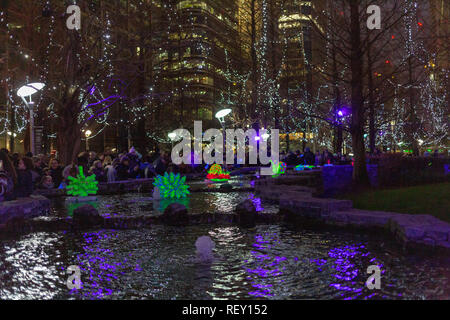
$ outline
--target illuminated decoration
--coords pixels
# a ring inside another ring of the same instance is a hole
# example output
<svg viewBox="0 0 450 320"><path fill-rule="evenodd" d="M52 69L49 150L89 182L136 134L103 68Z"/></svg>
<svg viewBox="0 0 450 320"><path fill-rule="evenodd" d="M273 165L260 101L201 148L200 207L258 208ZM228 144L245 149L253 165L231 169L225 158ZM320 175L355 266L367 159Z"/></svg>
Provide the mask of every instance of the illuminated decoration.
<svg viewBox="0 0 450 320"><path fill-rule="evenodd" d="M67 193L74 196L81 197L87 197L91 194L96 194L98 190L98 182L94 179L97 177L94 175L87 177L84 174L82 166L79 166L79 172L76 178L69 176L68 178L70 182L67 188Z"/></svg>
<svg viewBox="0 0 450 320"><path fill-rule="evenodd" d="M303 171L307 169L312 170L316 168L316 166L310 165L299 165L294 169L297 171Z"/></svg>
<svg viewBox="0 0 450 320"><path fill-rule="evenodd" d="M287 167L286 163L282 162L279 163L278 166L275 166L272 160L271 160L273 175L273 177L277 177L286 173Z"/></svg>
<svg viewBox="0 0 450 320"><path fill-rule="evenodd" d="M221 165L217 164L214 164L210 169L208 172L207 179L216 182L225 182L229 180L230 178L230 172L224 172Z"/></svg>
<svg viewBox="0 0 450 320"><path fill-rule="evenodd" d="M179 173L175 175L171 171L170 175L166 172L164 176L158 175L155 179L153 185L160 190L160 194L163 199L178 199L183 198L190 194L189 189L188 191L189 186L185 184L186 177L181 177Z"/></svg>
<svg viewBox="0 0 450 320"><path fill-rule="evenodd" d="M67 193L73 196L80 197L86 197L92 194L97 194L98 188L98 183L95 179L95 173L91 176L87 177L85 176L83 171L83 167L78 167L79 172L76 178L69 176L69 184L67 187Z"/></svg>
<svg viewBox="0 0 450 320"><path fill-rule="evenodd" d="M218 119L223 119L233 111L230 109L223 109L216 113L215 117Z"/></svg>
<svg viewBox="0 0 450 320"><path fill-rule="evenodd" d="M17 95L24 98L27 97L29 97L41 90L45 87L45 84L41 83L33 83L22 86L19 90L18 89Z"/></svg>

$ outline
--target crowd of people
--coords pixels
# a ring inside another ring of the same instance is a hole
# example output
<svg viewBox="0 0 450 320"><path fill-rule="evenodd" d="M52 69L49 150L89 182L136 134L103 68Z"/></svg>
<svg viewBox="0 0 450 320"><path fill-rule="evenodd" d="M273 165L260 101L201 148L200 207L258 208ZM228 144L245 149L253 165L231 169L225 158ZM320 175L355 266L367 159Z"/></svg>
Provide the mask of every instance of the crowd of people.
<svg viewBox="0 0 450 320"><path fill-rule="evenodd" d="M6 149L0 149L0 201L30 196L37 189L64 189L69 182L68 176L76 177L79 172L79 166L83 167L83 172L88 175L95 175L98 182L102 183L144 178L151 178L157 175L162 175L166 172L170 172L186 174L193 173L206 173L208 166L202 165L174 165L168 153L159 151L151 154L141 155L133 146L129 151L119 154L87 152L80 153L74 163L67 165L60 163L55 155L42 155L34 156L30 152L23 157L16 153L12 154ZM305 165L322 166L328 164L343 165L352 164L353 158L348 155L344 155L340 153L334 154L327 150L314 153L307 147L304 152L282 152L279 159L289 166ZM224 169L230 170L241 165L236 165ZM235 163L240 162L235 159Z"/></svg>
<svg viewBox="0 0 450 320"><path fill-rule="evenodd" d="M295 152L287 152L289 153L282 152L280 156L280 160L284 162L289 166L305 165L316 166L322 166L328 164L344 165L352 163L352 158L348 155L343 155L342 153L334 154L327 150L324 150L322 153L318 151L314 153L309 149L311 148L306 148L304 153L301 153L299 149Z"/></svg>
<svg viewBox="0 0 450 320"><path fill-rule="evenodd" d="M105 153L99 155L94 152L81 152L73 163L66 165L62 164L55 156L43 155L33 156L30 152L23 157L16 153L12 154L6 149L0 150L0 201L7 201L30 196L37 189L46 189L65 188L69 182L68 176L76 177L79 172L79 167L83 167L83 172L87 175L95 175L98 182L102 183L144 178L151 178L157 175L162 175L166 172L185 173L201 172L204 168L203 166L185 165L177 166L172 163L169 155L163 151L143 156L133 148L118 155Z"/></svg>

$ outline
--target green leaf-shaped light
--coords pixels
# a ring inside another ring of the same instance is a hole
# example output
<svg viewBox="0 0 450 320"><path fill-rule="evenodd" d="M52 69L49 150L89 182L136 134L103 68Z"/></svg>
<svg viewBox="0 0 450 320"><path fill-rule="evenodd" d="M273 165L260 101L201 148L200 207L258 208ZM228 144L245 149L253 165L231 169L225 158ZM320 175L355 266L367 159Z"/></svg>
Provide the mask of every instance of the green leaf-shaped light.
<svg viewBox="0 0 450 320"><path fill-rule="evenodd" d="M188 191L189 186L185 184L186 177L181 177L180 174L176 174L170 173L170 176L167 172L162 176L158 175L155 179L153 185L159 188L161 196L164 198L178 199L183 198L190 194L189 189Z"/></svg>
<svg viewBox="0 0 450 320"><path fill-rule="evenodd" d="M79 172L76 178L70 176L68 177L69 181L69 185L67 187L67 194L80 197L86 197L90 194L96 194L98 190L98 182L95 180L96 176L94 175L87 177L84 174L82 166L79 166Z"/></svg>

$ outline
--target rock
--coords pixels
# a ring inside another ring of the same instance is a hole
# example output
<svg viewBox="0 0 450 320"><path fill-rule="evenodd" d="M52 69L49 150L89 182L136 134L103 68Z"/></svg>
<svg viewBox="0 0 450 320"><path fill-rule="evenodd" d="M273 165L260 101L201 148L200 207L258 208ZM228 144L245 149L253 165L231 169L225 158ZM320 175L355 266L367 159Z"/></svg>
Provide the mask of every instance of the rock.
<svg viewBox="0 0 450 320"><path fill-rule="evenodd" d="M189 221L189 217L187 209L185 206L179 203L172 203L174 204L170 204L164 211L164 214L162 215L161 220L166 224L172 226L183 226L187 225Z"/></svg>
<svg viewBox="0 0 450 320"><path fill-rule="evenodd" d="M98 226L98 225L102 224L104 219L99 214L97 209L96 209L91 205L84 205L74 210L73 215L73 221L74 225L84 227Z"/></svg>
<svg viewBox="0 0 450 320"><path fill-rule="evenodd" d="M256 226L256 216L257 214L255 206L252 201L248 199L238 205L235 210L237 214L238 218L238 222L241 227L248 228L252 228Z"/></svg>
<svg viewBox="0 0 450 320"><path fill-rule="evenodd" d="M42 196L35 196L33 195L27 198L22 198L12 201L0 202L0 224L5 224L9 220L15 218L20 218L25 220L25 221L38 216L45 215L50 211L50 200Z"/></svg>
<svg viewBox="0 0 450 320"><path fill-rule="evenodd" d="M226 184L222 184L220 187L220 190L223 191L231 191L233 190L233 186L231 184L227 183Z"/></svg>

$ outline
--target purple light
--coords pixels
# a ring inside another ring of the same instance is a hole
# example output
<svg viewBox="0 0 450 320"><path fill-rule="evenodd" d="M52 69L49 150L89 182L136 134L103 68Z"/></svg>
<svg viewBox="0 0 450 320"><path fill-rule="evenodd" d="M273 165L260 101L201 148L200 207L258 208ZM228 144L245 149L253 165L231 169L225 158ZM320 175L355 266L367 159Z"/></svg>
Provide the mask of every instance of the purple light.
<svg viewBox="0 0 450 320"><path fill-rule="evenodd" d="M255 139L255 141L260 141L261 137L260 139L260 136L256 136Z"/></svg>
<svg viewBox="0 0 450 320"><path fill-rule="evenodd" d="M343 111L339 110L341 111L338 111L338 116L343 117L344 115Z"/></svg>

